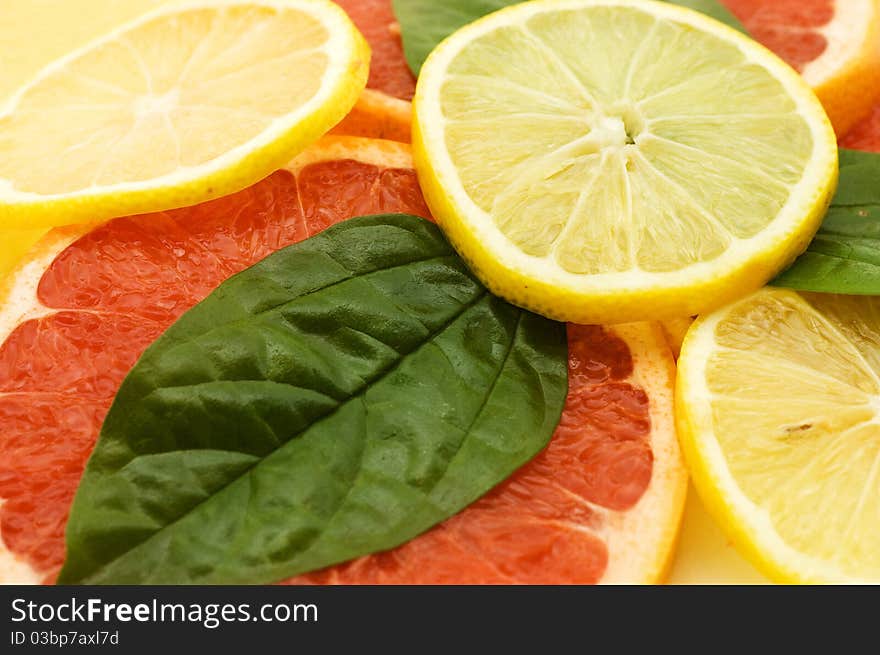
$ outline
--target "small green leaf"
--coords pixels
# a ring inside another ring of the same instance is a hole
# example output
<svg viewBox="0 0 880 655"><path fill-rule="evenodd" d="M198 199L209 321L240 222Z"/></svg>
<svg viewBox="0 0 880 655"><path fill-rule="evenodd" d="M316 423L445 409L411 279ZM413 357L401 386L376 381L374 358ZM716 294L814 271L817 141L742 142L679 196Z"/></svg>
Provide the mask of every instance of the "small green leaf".
<svg viewBox="0 0 880 655"><path fill-rule="evenodd" d="M840 179L837 192L819 231L805 253L798 258L793 265L774 280L773 285L808 291L862 295L880 295L880 154L845 150L840 150Z"/></svg>
<svg viewBox="0 0 880 655"><path fill-rule="evenodd" d="M401 36L406 60L414 75L418 76L422 65L431 51L445 38L459 28L483 16L515 3L508 0L446 0L438 2L437 0L393 0L393 9L401 29Z"/></svg>
<svg viewBox="0 0 880 655"><path fill-rule="evenodd" d="M666 0L674 4L680 5L701 12L742 32L747 33L744 27L739 21L722 3L717 0Z"/></svg>
<svg viewBox="0 0 880 655"><path fill-rule="evenodd" d="M547 443L558 422L567 388L565 327L494 298L481 286L434 225L412 215L354 218L273 255L227 281L183 317L146 351L120 388L78 490L67 527L67 559L58 581L64 583L268 583L399 545L466 507L528 461Z"/></svg>
<svg viewBox="0 0 880 655"><path fill-rule="evenodd" d="M417 76L429 53L445 38L461 27L483 16L519 2L507 0L393 0L393 9L400 25L405 57L412 72ZM717 0L676 0L672 3L691 8L711 16L737 29L744 31L741 25L731 13Z"/></svg>

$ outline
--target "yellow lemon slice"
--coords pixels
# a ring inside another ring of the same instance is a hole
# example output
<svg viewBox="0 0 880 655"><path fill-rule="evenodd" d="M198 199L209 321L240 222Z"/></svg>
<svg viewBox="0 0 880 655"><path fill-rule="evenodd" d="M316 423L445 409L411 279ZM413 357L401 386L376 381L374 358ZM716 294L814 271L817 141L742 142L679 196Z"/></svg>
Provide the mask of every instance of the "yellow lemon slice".
<svg viewBox="0 0 880 655"><path fill-rule="evenodd" d="M414 101L414 157L426 199L435 217L487 286L510 301L557 319L583 323L610 323L671 318L699 313L758 288L803 250L817 229L837 182L836 136L821 105L801 77L768 50L734 30L697 12L666 3L630 0L537 0L503 9L459 30L438 46L422 68Z"/></svg>
<svg viewBox="0 0 880 655"><path fill-rule="evenodd" d="M713 516L736 544L765 574L778 581L820 583L880 582L880 298L815 294L768 288L697 320L686 337L679 360L676 406L679 433L696 488Z"/></svg>
<svg viewBox="0 0 880 655"><path fill-rule="evenodd" d="M369 67L369 47L341 8L327 0L212 0L151 12L49 65L0 108L0 228L29 228L81 222L193 204L242 189L280 167L345 116L365 86Z"/></svg>

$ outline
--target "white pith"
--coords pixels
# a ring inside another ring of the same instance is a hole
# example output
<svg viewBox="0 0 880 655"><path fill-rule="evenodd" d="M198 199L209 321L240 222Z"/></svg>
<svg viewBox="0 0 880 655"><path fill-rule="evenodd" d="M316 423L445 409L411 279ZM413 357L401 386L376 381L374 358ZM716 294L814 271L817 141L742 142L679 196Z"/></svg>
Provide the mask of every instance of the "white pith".
<svg viewBox="0 0 880 655"><path fill-rule="evenodd" d="M814 30L825 38L827 45L821 56L805 65L801 75L810 86L816 87L824 83L839 71L840 62L850 60L865 47L867 39L870 35L873 17L880 11L880 6L873 0L836 0L834 16L831 22Z"/></svg>

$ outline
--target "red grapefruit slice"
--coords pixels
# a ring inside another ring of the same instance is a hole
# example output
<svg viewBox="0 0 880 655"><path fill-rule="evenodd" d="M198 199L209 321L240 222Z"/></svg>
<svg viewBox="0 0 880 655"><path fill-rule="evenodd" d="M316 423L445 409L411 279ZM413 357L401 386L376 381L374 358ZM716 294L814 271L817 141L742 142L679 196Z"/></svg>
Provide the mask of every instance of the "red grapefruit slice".
<svg viewBox="0 0 880 655"><path fill-rule="evenodd" d="M873 0L721 0L744 25L752 36L775 52L802 74L821 100L839 136L846 134L851 127L869 113L872 105L880 95L880 4Z"/></svg>
<svg viewBox="0 0 880 655"><path fill-rule="evenodd" d="M191 208L118 219L96 228L65 228L51 231L0 287L0 541L0 581L34 581L54 578L64 558L64 528L70 503L106 412L122 379L142 352L179 315L210 292L219 282L281 247L303 239L349 216L397 211L429 216L415 178L408 147L393 142L328 136L285 169L236 194Z"/></svg>
<svg viewBox="0 0 880 655"><path fill-rule="evenodd" d="M283 170L242 192L198 206L150 215L120 218L95 228L54 230L16 270L0 293L0 444L0 581L53 581L64 558L64 530L70 502L116 388L142 351L173 321L228 276L276 250L353 215L400 211L428 216L415 176L408 146L396 142L346 137L327 137ZM570 327L570 394L561 425L549 448L516 476L459 516L396 550L309 577L309 581L386 582L586 582L609 581L648 582L659 580L672 550L681 514L686 478L671 425L673 362L658 325L641 324L611 328Z"/></svg>

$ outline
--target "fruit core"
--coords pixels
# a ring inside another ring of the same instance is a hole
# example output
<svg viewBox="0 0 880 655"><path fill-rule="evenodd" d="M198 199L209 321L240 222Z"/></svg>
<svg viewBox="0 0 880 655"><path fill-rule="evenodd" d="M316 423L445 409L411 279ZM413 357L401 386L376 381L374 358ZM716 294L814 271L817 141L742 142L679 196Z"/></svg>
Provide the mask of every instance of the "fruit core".
<svg viewBox="0 0 880 655"><path fill-rule="evenodd" d="M179 105L179 90L175 88L163 94L159 95L153 94L141 96L135 99L134 107L136 115L143 116L150 114L167 114L174 110Z"/></svg>
<svg viewBox="0 0 880 655"><path fill-rule="evenodd" d="M638 139L645 131L645 121L637 109L627 104L619 105L607 112L599 114L593 119L593 125L589 133L591 140L595 145L597 152L607 148L614 149L637 145Z"/></svg>

